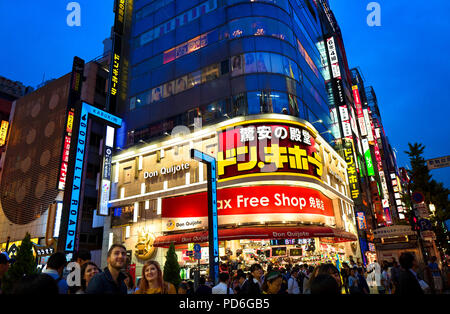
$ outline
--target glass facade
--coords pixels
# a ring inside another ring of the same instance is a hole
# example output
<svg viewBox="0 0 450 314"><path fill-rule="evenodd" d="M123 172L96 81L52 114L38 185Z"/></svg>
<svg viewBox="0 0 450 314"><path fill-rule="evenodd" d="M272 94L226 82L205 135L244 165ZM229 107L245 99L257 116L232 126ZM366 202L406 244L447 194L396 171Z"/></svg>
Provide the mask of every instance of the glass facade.
<svg viewBox="0 0 450 314"><path fill-rule="evenodd" d="M127 129L127 145L169 132L176 125L190 125L195 117L201 117L204 125L237 116L264 113L281 113L296 116L314 123L314 127L333 145L333 133L329 132L335 126L329 107L329 95L325 84L323 58L320 50L323 45L322 27L315 2L307 0L154 0L140 0L135 2L130 44L131 48L129 87L126 115Z"/></svg>

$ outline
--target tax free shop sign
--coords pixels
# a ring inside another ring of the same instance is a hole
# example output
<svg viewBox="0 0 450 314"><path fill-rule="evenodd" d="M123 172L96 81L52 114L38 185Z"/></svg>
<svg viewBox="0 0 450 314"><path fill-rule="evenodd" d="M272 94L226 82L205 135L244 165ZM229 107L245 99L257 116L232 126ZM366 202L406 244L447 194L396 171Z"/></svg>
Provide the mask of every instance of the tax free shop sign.
<svg viewBox="0 0 450 314"><path fill-rule="evenodd" d="M267 186L230 188L218 190L217 206L218 210L218 224L223 225L241 223L282 222L282 221L320 223L330 226L335 225L335 219L332 201L319 191L309 188L271 185ZM169 231L184 230L203 227L207 227L207 211L206 192L163 199L162 204L162 225L163 231Z"/></svg>

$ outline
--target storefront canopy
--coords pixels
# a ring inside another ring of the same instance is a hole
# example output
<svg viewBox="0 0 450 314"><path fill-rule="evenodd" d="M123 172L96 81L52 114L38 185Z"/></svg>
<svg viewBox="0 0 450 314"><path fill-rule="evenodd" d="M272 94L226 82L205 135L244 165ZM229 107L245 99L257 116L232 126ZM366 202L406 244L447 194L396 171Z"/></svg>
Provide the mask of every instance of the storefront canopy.
<svg viewBox="0 0 450 314"><path fill-rule="evenodd" d="M319 237L334 238L334 242L356 241L357 237L353 234L345 231L329 227L313 226L301 226L299 227L254 227L227 229L219 229L218 233L219 241L226 241L244 239L289 239L312 238ZM168 247L172 241L175 245L191 243L200 243L208 241L208 231L198 231L200 232L195 232L169 235L157 237L154 242L153 246L158 247Z"/></svg>

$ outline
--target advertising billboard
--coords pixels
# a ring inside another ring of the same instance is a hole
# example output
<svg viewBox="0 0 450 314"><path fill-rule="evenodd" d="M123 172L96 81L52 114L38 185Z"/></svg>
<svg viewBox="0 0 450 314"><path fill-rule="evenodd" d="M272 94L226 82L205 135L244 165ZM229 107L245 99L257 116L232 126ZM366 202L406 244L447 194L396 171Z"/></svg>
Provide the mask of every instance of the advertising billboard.
<svg viewBox="0 0 450 314"><path fill-rule="evenodd" d="M375 174L372 160L370 148L369 144L367 139L362 139L362 143L364 155L366 163L367 170L368 172L368 176L374 176Z"/></svg>
<svg viewBox="0 0 450 314"><path fill-rule="evenodd" d="M364 114L363 112L361 100L359 92L358 87L357 85L353 85L352 88L355 104L357 111L357 115L361 133L361 136L367 136L367 132L366 125L364 118Z"/></svg>
<svg viewBox="0 0 450 314"><path fill-rule="evenodd" d="M9 123L8 121L2 120L0 128L0 146L1 146L5 145L7 136L8 129Z"/></svg>
<svg viewBox="0 0 450 314"><path fill-rule="evenodd" d="M347 164L347 171L350 190L350 193L353 200L358 199L360 195L359 183L358 181L356 165L357 161L355 160L355 156L352 141L346 140L344 144L344 159Z"/></svg>
<svg viewBox="0 0 450 314"><path fill-rule="evenodd" d="M323 169L323 164L320 147L315 141L315 132L304 124L298 122L281 120L250 120L228 126L218 130L219 148L217 161L219 182L239 178L256 176L288 174L313 178L322 181Z"/></svg>
<svg viewBox="0 0 450 314"><path fill-rule="evenodd" d="M321 192L313 189L301 187L279 186L268 186L244 187L221 189L217 191L218 221L219 225L242 223L249 223L295 221L299 222L306 221L314 223L322 223L331 226L335 223L334 212L332 201ZM206 192L162 199L162 231L173 231L207 227L207 219L208 213Z"/></svg>

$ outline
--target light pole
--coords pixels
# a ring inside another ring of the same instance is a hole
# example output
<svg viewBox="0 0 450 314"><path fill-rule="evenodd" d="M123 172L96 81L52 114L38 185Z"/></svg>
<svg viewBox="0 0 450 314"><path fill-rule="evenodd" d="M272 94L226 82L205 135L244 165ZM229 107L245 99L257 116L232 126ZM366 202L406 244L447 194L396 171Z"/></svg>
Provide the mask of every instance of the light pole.
<svg viewBox="0 0 450 314"><path fill-rule="evenodd" d="M218 236L217 206L217 188L216 165L216 160L215 158L195 149L191 149L191 158L207 165L207 184L208 206L208 230L209 252L209 278L216 284L218 283L219 267L219 259Z"/></svg>

